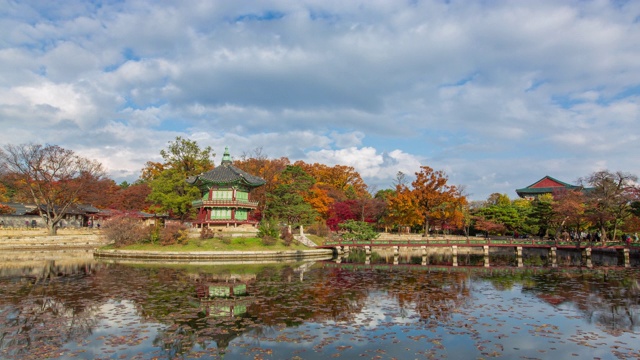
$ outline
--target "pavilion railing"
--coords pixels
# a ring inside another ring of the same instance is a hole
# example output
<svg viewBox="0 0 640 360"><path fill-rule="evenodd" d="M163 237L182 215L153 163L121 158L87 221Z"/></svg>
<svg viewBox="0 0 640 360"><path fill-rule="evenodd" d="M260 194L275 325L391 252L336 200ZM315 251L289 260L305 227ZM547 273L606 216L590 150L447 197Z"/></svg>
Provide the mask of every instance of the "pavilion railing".
<svg viewBox="0 0 640 360"><path fill-rule="evenodd" d="M249 207L254 208L258 206L258 201L242 200L232 200L230 199L226 200L219 199L215 200L196 200L192 202L192 206L196 207L209 206L219 206L240 207Z"/></svg>

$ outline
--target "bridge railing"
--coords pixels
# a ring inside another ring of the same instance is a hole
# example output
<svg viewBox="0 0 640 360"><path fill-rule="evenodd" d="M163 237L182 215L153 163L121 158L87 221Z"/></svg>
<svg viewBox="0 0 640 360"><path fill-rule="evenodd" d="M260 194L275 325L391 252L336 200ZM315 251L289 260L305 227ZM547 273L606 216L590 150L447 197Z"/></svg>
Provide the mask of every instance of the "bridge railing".
<svg viewBox="0 0 640 360"><path fill-rule="evenodd" d="M418 240L414 239L376 239L364 241L339 239L333 240L325 240L323 246L457 246L514 246L537 247L575 247L579 248L592 247L624 247L629 246L622 241L608 241L604 244L600 242L555 240L528 238L524 239L516 238L460 238L426 237ZM630 247L640 249L640 243L631 243Z"/></svg>

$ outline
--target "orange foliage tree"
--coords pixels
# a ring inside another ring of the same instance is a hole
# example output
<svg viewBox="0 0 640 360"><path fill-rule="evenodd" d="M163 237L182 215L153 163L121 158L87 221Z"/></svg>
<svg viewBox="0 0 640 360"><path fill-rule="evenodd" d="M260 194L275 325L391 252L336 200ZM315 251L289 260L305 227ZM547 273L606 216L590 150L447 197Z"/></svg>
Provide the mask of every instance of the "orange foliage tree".
<svg viewBox="0 0 640 360"><path fill-rule="evenodd" d="M461 196L455 186L451 186L447 184L448 178L443 171L436 171L427 166L421 166L421 171L416 173L416 180L412 182L413 190L413 194L423 222L425 235L428 235L431 222L443 216L443 210L450 206L456 202L456 198Z"/></svg>
<svg viewBox="0 0 640 360"><path fill-rule="evenodd" d="M310 175L315 179L317 184L326 186L337 190L347 198L354 199L366 197L371 197L367 190L367 186L362 179L359 173L352 166L336 165L331 167L326 165L317 163L311 164L307 164L302 161L297 161L294 165L300 166ZM335 199L339 201L344 199Z"/></svg>
<svg viewBox="0 0 640 360"><path fill-rule="evenodd" d="M565 191L554 194L554 201L552 205L553 213L560 228L569 228L578 233L585 229L588 221L585 211L586 211L586 199L584 193L578 189L573 191Z"/></svg>
<svg viewBox="0 0 640 360"><path fill-rule="evenodd" d="M405 184L397 184L395 192L389 193L385 196L386 200L386 214L383 216L382 221L386 228L395 226L402 227L411 227L418 225L422 222L421 213L414 192L409 189Z"/></svg>
<svg viewBox="0 0 640 360"><path fill-rule="evenodd" d="M5 186L4 185L0 183L0 201L5 203L8 199L6 195L7 191ZM0 214L8 214L13 212L13 210L11 207L1 204L0 205Z"/></svg>
<svg viewBox="0 0 640 360"><path fill-rule="evenodd" d="M336 201L329 196L327 191L317 184L314 184L311 188L309 192L305 194L304 199L308 203L313 207L318 214L318 220L325 220L325 221L329 218L332 204Z"/></svg>

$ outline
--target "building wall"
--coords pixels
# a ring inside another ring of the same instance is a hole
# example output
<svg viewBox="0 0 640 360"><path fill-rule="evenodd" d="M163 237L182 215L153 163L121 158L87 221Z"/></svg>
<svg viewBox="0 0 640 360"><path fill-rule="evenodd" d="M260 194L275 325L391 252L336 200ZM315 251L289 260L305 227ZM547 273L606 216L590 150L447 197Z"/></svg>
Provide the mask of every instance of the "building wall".
<svg viewBox="0 0 640 360"><path fill-rule="evenodd" d="M32 223L35 219L36 223L35 227L42 228L46 228L46 222L38 215L23 215L19 216L13 215L0 215L0 225L4 223L3 227L20 228L28 227L32 227ZM61 227L83 227L83 219L82 215L73 215L64 218L58 225Z"/></svg>

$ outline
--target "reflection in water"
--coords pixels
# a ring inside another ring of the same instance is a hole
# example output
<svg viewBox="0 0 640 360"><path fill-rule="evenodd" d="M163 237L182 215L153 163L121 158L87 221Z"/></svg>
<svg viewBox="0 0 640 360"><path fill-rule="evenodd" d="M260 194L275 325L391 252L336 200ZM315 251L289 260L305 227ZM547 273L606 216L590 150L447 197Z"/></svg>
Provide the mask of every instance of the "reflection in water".
<svg viewBox="0 0 640 360"><path fill-rule="evenodd" d="M90 262L71 264L44 262L41 271L33 264L20 269L13 264L11 270L0 267L0 357L5 358L163 358L186 357L279 358L376 357L401 358L430 357L471 358L501 356L506 358L527 357L571 357L634 358L639 356L635 343L639 330L639 269L532 268L423 265L423 259L401 258L396 266L392 255L387 259L374 253L368 257L353 253L340 265L334 262L219 266L175 265L125 265ZM584 340L585 333L599 344L594 351L593 342Z"/></svg>

